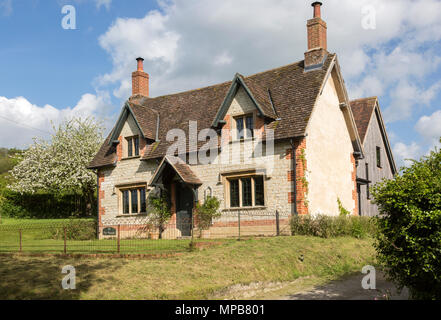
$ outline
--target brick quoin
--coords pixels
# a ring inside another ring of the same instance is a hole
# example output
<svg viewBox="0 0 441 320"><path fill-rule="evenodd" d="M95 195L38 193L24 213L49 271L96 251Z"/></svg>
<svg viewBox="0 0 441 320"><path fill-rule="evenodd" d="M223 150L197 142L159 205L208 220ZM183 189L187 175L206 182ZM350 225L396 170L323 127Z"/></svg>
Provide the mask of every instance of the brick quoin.
<svg viewBox="0 0 441 320"><path fill-rule="evenodd" d="M140 138L140 147L139 145L140 151L140 155L143 156L144 156L147 146L147 143L145 138L141 137Z"/></svg>
<svg viewBox="0 0 441 320"><path fill-rule="evenodd" d="M105 215L105 209L102 205L102 200L104 200L105 194L105 193L102 187L101 187L103 182L104 184L105 178L104 173L100 171L98 171L98 208L99 222L99 226L102 226L101 220L101 216L104 215Z"/></svg>
<svg viewBox="0 0 441 320"><path fill-rule="evenodd" d="M255 136L256 138L260 138L263 137L264 131L265 130L264 119L261 117L256 117L255 132Z"/></svg>
<svg viewBox="0 0 441 320"><path fill-rule="evenodd" d="M122 160L123 154L123 137L121 136L120 135L118 139L119 143L117 146L117 151L116 149L117 156L117 160L118 162Z"/></svg>
<svg viewBox="0 0 441 320"><path fill-rule="evenodd" d="M355 208L354 209L353 214L357 216L359 215L358 208L359 210L358 197L357 188L356 173L357 171L356 162L355 158L353 154L351 154L351 160L353 167L352 176L352 180L354 185L353 194L353 199L355 204Z"/></svg>
<svg viewBox="0 0 441 320"><path fill-rule="evenodd" d="M232 127L231 122L231 117L230 115L226 115L224 119L224 121L227 123L223 126L222 130L222 134L225 136L222 136L222 145L227 145L232 139L231 131Z"/></svg>
<svg viewBox="0 0 441 320"><path fill-rule="evenodd" d="M295 143L296 161L296 171L297 181L296 185L297 201L296 205L298 214L305 215L309 213L308 208L305 203L307 192L308 194L307 186L304 186L303 181L307 171L307 164L306 159L302 159L303 154L302 150L306 150L306 139L302 139L301 141ZM294 171L290 170L287 174L287 178L288 182L293 182L294 178ZM289 192L288 197L288 203L292 204L294 202L295 196L294 192ZM287 154L286 159L291 160L293 159L292 149L288 149L286 153Z"/></svg>

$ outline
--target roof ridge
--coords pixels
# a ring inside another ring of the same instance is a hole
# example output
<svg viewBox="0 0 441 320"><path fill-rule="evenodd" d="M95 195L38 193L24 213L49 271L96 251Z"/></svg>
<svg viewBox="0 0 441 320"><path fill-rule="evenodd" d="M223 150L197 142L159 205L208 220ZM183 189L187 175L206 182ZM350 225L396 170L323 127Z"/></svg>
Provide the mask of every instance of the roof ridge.
<svg viewBox="0 0 441 320"><path fill-rule="evenodd" d="M350 102L354 102L363 100L367 100L376 99L378 100L378 96L370 96L372 97L368 97L355 99L350 100Z"/></svg>
<svg viewBox="0 0 441 320"><path fill-rule="evenodd" d="M230 81L226 81L208 86L183 91L154 97L146 97L149 99L153 100L159 98L167 97L187 93L203 90L227 84L232 82L232 80L228 80ZM246 79L259 75L270 72L274 72L274 71L282 69L295 65L297 65L304 61L305 60L300 60L295 62L278 67L259 72L249 75L245 76L238 72L235 73L235 75L238 75Z"/></svg>

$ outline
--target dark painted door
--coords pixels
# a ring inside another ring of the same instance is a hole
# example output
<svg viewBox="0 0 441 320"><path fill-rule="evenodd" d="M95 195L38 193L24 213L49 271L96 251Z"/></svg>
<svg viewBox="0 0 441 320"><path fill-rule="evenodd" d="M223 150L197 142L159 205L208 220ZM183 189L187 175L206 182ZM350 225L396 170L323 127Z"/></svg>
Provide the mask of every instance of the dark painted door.
<svg viewBox="0 0 441 320"><path fill-rule="evenodd" d="M188 187L184 185L180 185L177 189L177 203L176 207L177 211L177 229L181 231L182 236L191 236L192 212L194 203L193 196L193 191Z"/></svg>

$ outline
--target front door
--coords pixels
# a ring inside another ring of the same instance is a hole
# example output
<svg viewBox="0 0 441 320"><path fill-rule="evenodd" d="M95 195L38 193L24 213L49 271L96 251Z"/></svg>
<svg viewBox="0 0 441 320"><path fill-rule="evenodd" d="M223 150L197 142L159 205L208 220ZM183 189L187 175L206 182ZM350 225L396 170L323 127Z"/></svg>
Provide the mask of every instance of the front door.
<svg viewBox="0 0 441 320"><path fill-rule="evenodd" d="M193 191L188 187L184 185L178 185L177 188L176 210L177 212L177 229L181 231L182 236L191 236L192 214L194 202L193 197Z"/></svg>

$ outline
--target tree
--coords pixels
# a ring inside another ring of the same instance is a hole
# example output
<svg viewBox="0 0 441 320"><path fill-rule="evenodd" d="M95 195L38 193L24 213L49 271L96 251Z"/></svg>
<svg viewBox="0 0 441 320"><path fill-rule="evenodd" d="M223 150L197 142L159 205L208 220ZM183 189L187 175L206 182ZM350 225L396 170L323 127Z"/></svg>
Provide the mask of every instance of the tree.
<svg viewBox="0 0 441 320"><path fill-rule="evenodd" d="M92 118L75 118L65 121L57 127L53 126L54 133L49 141L35 138L33 144L25 151L16 157L18 164L12 169L11 173L14 182L8 187L14 191L21 193L34 193L38 191L43 191L56 194L66 192L79 194L83 196L92 204L96 185L96 175L86 167L98 151L103 141L103 126Z"/></svg>
<svg viewBox="0 0 441 320"><path fill-rule="evenodd" d="M417 299L441 299L441 151L435 148L429 155L424 157L419 161L414 161L411 167L402 169L402 175L397 177L393 180L388 180L378 184L373 189L373 194L380 211L381 215L378 219L379 232L375 244L378 254L379 261L382 265L390 279L395 281L401 288L405 286L409 288L412 298Z"/></svg>

